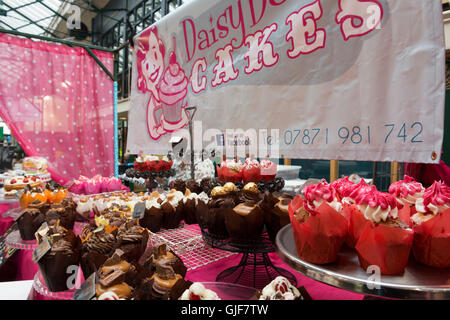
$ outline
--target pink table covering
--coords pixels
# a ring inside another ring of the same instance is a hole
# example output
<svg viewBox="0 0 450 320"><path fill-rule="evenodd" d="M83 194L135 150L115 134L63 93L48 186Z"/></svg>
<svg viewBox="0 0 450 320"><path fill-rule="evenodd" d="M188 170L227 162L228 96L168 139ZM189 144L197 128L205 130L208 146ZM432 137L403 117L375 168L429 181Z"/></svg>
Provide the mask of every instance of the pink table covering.
<svg viewBox="0 0 450 320"><path fill-rule="evenodd" d="M362 300L364 296L362 295L332 287L313 280L300 274L280 260L276 253L269 253L269 256L275 266L283 268L289 271L296 276L298 286L304 286L313 299L318 300ZM187 272L186 279L192 281L214 282L219 273L224 270L238 264L241 258L241 254L238 254ZM15 269L16 274L8 281L32 280L39 269L37 264L32 261L32 250L19 250L11 259L8 263L10 265L8 269L11 270ZM1 215L9 209L9 205L0 204L0 235L10 227L13 222L13 218L2 218ZM32 291L29 298L38 299L44 299L46 298Z"/></svg>

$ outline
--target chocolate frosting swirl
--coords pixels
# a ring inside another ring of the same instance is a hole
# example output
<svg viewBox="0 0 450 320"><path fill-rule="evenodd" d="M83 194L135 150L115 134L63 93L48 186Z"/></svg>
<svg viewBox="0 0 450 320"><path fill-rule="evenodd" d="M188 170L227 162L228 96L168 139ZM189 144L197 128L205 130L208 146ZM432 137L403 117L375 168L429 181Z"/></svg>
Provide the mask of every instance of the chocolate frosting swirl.
<svg viewBox="0 0 450 320"><path fill-rule="evenodd" d="M93 232L89 238L83 243L83 250L100 253L101 254L106 254L110 252L114 247L116 243L116 239L114 235L109 233L104 230L97 232Z"/></svg>
<svg viewBox="0 0 450 320"><path fill-rule="evenodd" d="M121 226L118 231L117 238L123 243L134 243L142 241L143 237L143 233L146 231L140 226L135 224L130 226L130 222L132 223L132 221L130 221Z"/></svg>

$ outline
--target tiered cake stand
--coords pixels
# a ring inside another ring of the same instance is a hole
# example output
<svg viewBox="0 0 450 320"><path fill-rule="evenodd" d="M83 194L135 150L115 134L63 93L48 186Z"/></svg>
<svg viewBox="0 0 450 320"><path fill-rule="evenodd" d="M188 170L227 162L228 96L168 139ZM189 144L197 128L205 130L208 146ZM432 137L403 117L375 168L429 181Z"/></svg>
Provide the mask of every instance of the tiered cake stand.
<svg viewBox="0 0 450 320"><path fill-rule="evenodd" d="M274 279L278 276L285 276L296 287L297 281L294 275L287 270L274 266L268 254L275 251L275 244L270 240L266 230L258 239L250 241L235 241L230 238L222 239L216 237L210 234L206 228L202 227L202 235L205 242L212 247L231 252L241 253L242 257L238 265L224 270L217 277L215 281L233 283L261 290Z"/></svg>
<svg viewBox="0 0 450 320"><path fill-rule="evenodd" d="M279 231L276 239L277 253L281 259L293 268L310 278L335 287L371 296L380 297L388 299L432 299L439 300L450 299L450 269L438 269L425 266L418 263L411 257L403 275L393 276L382 275L378 277L372 272L367 272L361 268L358 259L357 253L353 250L345 246L341 249L337 261L331 264L325 265L315 265L302 260L297 256L292 229L289 224Z"/></svg>

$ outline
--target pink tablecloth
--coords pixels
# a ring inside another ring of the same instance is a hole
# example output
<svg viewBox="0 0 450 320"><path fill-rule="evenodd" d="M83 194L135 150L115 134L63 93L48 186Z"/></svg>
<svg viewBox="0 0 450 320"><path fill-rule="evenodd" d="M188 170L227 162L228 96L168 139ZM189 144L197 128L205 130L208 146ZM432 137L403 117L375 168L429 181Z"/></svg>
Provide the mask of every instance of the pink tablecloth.
<svg viewBox="0 0 450 320"><path fill-rule="evenodd" d="M269 256L275 266L286 269L296 276L298 286L304 286L313 299L322 300L361 300L363 295L354 293L329 286L313 280L300 274L281 261L275 253L270 253ZM32 280L39 269L37 265L32 260L32 250L19 250L0 271L2 275L2 281L27 280ZM228 268L238 265L242 255L238 254L218 261L188 272L185 278L192 281L198 281L209 282L214 281L220 272ZM9 205L0 204L0 235L10 227L13 222L13 218L5 218L1 217L4 212L8 210Z"/></svg>

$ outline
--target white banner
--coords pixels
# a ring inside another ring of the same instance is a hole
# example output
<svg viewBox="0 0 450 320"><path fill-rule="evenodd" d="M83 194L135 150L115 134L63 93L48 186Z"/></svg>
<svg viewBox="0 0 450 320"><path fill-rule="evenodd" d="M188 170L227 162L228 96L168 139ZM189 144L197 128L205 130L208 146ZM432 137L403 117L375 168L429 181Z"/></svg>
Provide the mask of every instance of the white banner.
<svg viewBox="0 0 450 320"><path fill-rule="evenodd" d="M132 90L127 149L129 153L165 153L172 148L169 141L172 135L188 135L188 118L184 109L196 106L193 131L196 152L206 148L227 148L221 151L233 157L238 146L238 156L246 155L317 159L438 163L442 146L445 84L445 55L441 0L197 0L182 6L135 37L134 45Z"/></svg>

